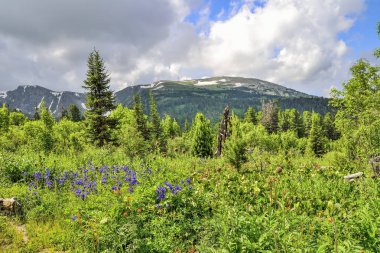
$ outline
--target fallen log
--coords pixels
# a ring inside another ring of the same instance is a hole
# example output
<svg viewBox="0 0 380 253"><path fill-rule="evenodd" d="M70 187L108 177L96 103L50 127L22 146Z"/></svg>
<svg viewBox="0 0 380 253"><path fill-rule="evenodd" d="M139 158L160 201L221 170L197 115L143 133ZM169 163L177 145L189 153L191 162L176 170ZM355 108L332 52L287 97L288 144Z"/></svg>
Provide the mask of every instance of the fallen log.
<svg viewBox="0 0 380 253"><path fill-rule="evenodd" d="M356 179L361 177L364 173L363 172L359 172L357 173L352 174L345 176L344 175L344 179L348 181L352 181Z"/></svg>

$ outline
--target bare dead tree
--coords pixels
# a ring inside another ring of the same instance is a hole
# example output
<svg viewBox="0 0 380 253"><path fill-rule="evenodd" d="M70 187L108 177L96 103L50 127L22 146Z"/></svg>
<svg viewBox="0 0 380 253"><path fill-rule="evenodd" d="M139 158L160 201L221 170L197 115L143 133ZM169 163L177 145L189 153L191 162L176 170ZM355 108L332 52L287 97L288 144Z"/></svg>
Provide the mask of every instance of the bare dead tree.
<svg viewBox="0 0 380 253"><path fill-rule="evenodd" d="M230 110L228 106L229 105L227 105L224 110L222 119L221 120L220 124L220 128L218 136L218 142L217 149L215 153L215 156L219 157L222 153L223 145L225 141L228 136L228 126L230 118Z"/></svg>

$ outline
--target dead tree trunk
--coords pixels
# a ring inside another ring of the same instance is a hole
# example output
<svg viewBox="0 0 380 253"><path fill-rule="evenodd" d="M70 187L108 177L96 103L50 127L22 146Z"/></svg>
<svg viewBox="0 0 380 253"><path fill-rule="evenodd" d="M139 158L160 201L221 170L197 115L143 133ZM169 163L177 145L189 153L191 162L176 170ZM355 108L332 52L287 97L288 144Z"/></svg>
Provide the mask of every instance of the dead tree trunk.
<svg viewBox="0 0 380 253"><path fill-rule="evenodd" d="M226 139L228 134L228 130L229 116L230 110L228 106L226 106L224 110L223 117L220 123L220 128L218 136L218 142L217 149L215 153L215 156L219 157L222 153L223 145Z"/></svg>

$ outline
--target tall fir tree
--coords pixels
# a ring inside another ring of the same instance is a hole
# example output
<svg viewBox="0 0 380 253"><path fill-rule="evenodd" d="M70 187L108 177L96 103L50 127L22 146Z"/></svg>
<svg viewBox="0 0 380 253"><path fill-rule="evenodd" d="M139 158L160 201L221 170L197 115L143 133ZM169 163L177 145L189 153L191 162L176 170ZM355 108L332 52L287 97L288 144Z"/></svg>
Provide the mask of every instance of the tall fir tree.
<svg viewBox="0 0 380 253"><path fill-rule="evenodd" d="M95 49L89 54L87 65L88 65L87 78L84 82L83 88L87 90L86 94L87 98L85 115L87 127L88 136L93 143L98 146L103 146L111 141L111 132L116 126L117 122L113 119L108 117L109 113L115 108L115 101L114 94L110 89L110 78L103 61L98 51Z"/></svg>
<svg viewBox="0 0 380 253"><path fill-rule="evenodd" d="M316 156L322 156L326 151L326 140L327 142L323 129L323 124L322 117L317 113L313 112L311 116L311 126L308 141L308 149L313 152Z"/></svg>
<svg viewBox="0 0 380 253"><path fill-rule="evenodd" d="M160 117L158 112L157 107L152 91L150 89L149 94L149 101L150 115L150 119L152 126L152 132L151 130L152 138L158 140L159 140L162 133L162 131L160 123Z"/></svg>
<svg viewBox="0 0 380 253"><path fill-rule="evenodd" d="M257 115L254 109L252 108L254 107L249 106L246 112L245 113L244 121L248 123L251 123L255 125L257 124Z"/></svg>
<svg viewBox="0 0 380 253"><path fill-rule="evenodd" d="M48 108L46 108L44 100L43 99L40 105L39 112L41 119L45 126L49 131L52 130L54 123L55 125L55 120L54 118L49 111Z"/></svg>
<svg viewBox="0 0 380 253"><path fill-rule="evenodd" d="M133 107L136 121L136 125L137 129L141 134L144 139L145 140L149 140L149 131L147 125L147 120L146 120L143 108L143 105L141 96L137 94L135 94L133 100L134 100Z"/></svg>
<svg viewBox="0 0 380 253"><path fill-rule="evenodd" d="M81 113L77 105L74 104L70 104L67 111L67 115L68 119L74 122L79 122L81 119Z"/></svg>
<svg viewBox="0 0 380 253"><path fill-rule="evenodd" d="M192 134L192 140L191 151L194 156L203 157L211 157L213 152L212 151L213 141L211 125L209 120L205 118L205 117L202 113L198 112L196 115L192 125L193 125Z"/></svg>
<svg viewBox="0 0 380 253"><path fill-rule="evenodd" d="M239 120L237 116L233 114L231 117L230 125L232 125L228 128L232 130L229 131L231 132L226 141L224 152L224 154L228 162L234 166L239 171L243 163L247 162L248 158L246 150L247 144L247 143L244 139L242 133Z"/></svg>

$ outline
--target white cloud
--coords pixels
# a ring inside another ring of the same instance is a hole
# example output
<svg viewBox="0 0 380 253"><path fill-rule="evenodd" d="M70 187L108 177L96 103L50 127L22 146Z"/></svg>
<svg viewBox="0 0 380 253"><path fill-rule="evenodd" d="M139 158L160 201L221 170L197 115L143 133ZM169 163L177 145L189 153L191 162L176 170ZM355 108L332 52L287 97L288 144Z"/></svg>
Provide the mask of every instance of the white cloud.
<svg viewBox="0 0 380 253"><path fill-rule="evenodd" d="M327 81L342 81L340 74L346 66L344 57L347 51L347 44L338 38L338 34L348 30L354 22L352 15L361 11L364 4L362 0L341 0L337 1L325 0L268 0L262 7L258 6L252 7L252 1L242 5L237 11L235 3L233 7L233 15L227 20L211 23L209 34L202 42L198 57L205 67L212 69L215 75L239 75L260 78L303 90L321 94L324 88L332 84ZM312 84L317 84L321 87L305 87Z"/></svg>
<svg viewBox="0 0 380 253"><path fill-rule="evenodd" d="M173 79L177 80L217 75L228 75L260 78L304 91L322 95L330 85L339 85L347 76L350 63L346 58L349 49L345 42L338 37L339 33L348 31L355 21L355 15L363 10L364 0L243 0L233 1L216 16L222 20L210 21L211 1L165 0L138 1L130 0L116 0L111 3L86 0L80 4L73 0L60 1L56 0L21 0L17 2L8 1L0 10L0 90L12 89L21 84L39 84L55 90L81 90L82 83L85 78L87 56L94 46L99 49L111 74L112 88L118 90L129 84L149 83L162 79ZM186 17L195 9L199 10L199 19L192 24L186 21Z"/></svg>

